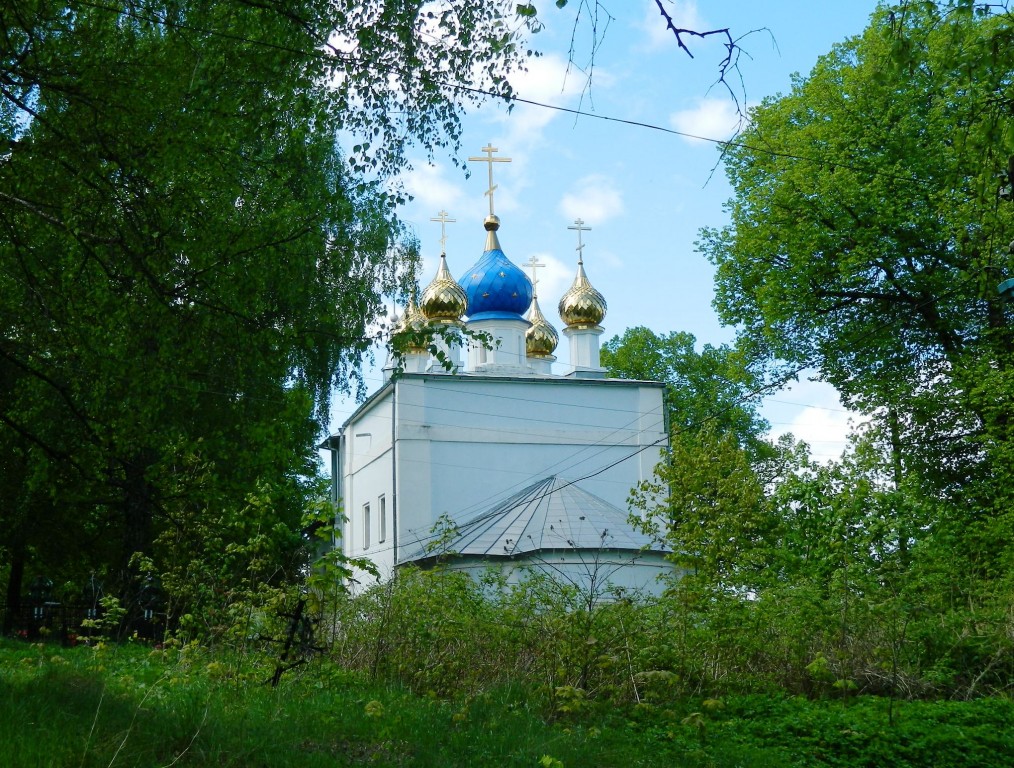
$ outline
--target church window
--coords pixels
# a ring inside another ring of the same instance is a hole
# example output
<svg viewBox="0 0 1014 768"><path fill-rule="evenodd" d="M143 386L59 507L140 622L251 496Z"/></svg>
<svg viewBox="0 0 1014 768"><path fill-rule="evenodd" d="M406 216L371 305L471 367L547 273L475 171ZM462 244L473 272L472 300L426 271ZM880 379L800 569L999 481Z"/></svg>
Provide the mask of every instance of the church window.
<svg viewBox="0 0 1014 768"><path fill-rule="evenodd" d="M371 544L371 523L370 514L371 516L370 503L363 504L363 545L364 549L368 549Z"/></svg>
<svg viewBox="0 0 1014 768"><path fill-rule="evenodd" d="M378 543L383 543L386 539L386 495L380 495L378 501L378 514L379 518L378 523L379 528L378 533Z"/></svg>

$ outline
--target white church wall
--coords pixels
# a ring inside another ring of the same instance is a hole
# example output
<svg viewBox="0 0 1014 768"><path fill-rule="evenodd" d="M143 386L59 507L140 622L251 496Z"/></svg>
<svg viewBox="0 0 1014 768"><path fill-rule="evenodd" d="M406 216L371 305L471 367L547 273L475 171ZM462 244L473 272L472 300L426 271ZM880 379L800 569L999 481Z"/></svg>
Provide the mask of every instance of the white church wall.
<svg viewBox="0 0 1014 768"><path fill-rule="evenodd" d="M650 383L615 380L579 380L551 377L522 377L442 376L407 376L401 380L399 390L399 421L405 424L415 423L464 429L482 429L502 432L504 442L513 434L538 435L550 439L570 433L586 437L590 429L607 430L620 442L638 444L651 431L653 440L663 435L662 386Z"/></svg>
<svg viewBox="0 0 1014 768"><path fill-rule="evenodd" d="M342 495L342 507L347 519L344 526L342 546L345 553L353 557L367 557L375 563L382 579L389 577L394 567L394 533L392 517L394 504L391 392L382 394L347 425L344 443ZM364 584L375 579L365 571L357 571L353 577Z"/></svg>
<svg viewBox="0 0 1014 768"><path fill-rule="evenodd" d="M431 501L434 485L438 478L434 478L434 470L440 472L441 468L433 467L432 444L427 440L399 439L397 450L398 469L397 474L398 496L398 558L402 560L406 550L414 551L428 538L436 520Z"/></svg>
<svg viewBox="0 0 1014 768"><path fill-rule="evenodd" d="M421 543L430 540L434 523L442 513L462 523L539 478L553 475L580 481L583 488L624 510L630 490L640 481L651 477L662 447L653 443L665 441L661 387L630 382L579 382L559 380L444 377L404 377L397 386L397 444L400 558L417 553Z"/></svg>
<svg viewBox="0 0 1014 768"><path fill-rule="evenodd" d="M385 579L398 563L415 554L432 535L434 524L442 513L461 524L534 481L552 475L580 482L582 488L623 510L631 490L638 482L651 478L666 438L661 385L615 380L581 380L541 377L508 377L436 374L406 374L365 404L344 427L342 502L347 518L342 546L347 555L372 559ZM366 542L365 504L370 504L370 538ZM381 541L380 514L382 504L388 522ZM365 574L356 574L362 584L373 580Z"/></svg>
<svg viewBox="0 0 1014 768"><path fill-rule="evenodd" d="M536 574L562 590L576 588L581 599L593 598L595 602L607 602L622 596L660 596L678 570L661 552L625 552L605 550L599 551L571 551L545 552L539 555L492 561L469 558L447 561L444 568L466 572L480 581L492 572L501 577L507 585L515 586L524 582Z"/></svg>
<svg viewBox="0 0 1014 768"><path fill-rule="evenodd" d="M525 335L528 325L526 320L508 321L501 319L498 320L474 321L469 324L469 330L476 333L485 333L490 335L490 344L483 344L475 341L470 344L468 362L470 371L481 371L497 365L521 370L527 366Z"/></svg>

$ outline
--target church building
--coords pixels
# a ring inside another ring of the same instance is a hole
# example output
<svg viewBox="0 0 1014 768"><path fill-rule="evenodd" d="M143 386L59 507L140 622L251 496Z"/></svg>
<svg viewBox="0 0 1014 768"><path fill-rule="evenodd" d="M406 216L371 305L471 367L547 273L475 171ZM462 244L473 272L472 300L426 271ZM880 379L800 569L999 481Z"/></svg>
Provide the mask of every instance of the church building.
<svg viewBox="0 0 1014 768"><path fill-rule="evenodd" d="M658 576L673 569L663 552L628 520L627 500L633 486L649 478L668 444L662 383L609 378L600 364L599 344L607 303L585 274L581 233L588 229L577 221L578 257L573 285L559 301L559 315L570 346L569 364L562 365L554 355L560 336L539 307L536 281L510 260L500 244L500 219L494 214L492 172L495 148L485 147L490 171L490 212L484 221L485 247L477 262L454 280L443 247L436 276L417 298L414 294L395 330L403 343L398 368L389 360L383 386L366 400L324 445L331 450L333 494L344 514L339 543L346 555L371 560L384 580L406 563L427 567L439 561L447 567L476 572L497 567L511 583L536 570L606 597L618 590L660 591ZM373 582L373 576L357 574L360 584ZM425 329L439 328L439 334L426 336Z"/></svg>

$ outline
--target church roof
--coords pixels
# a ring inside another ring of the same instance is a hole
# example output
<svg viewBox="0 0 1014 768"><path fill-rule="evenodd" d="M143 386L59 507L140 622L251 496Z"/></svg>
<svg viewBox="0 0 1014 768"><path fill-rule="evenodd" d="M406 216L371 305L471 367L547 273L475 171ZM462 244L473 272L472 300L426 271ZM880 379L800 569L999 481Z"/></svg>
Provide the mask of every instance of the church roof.
<svg viewBox="0 0 1014 768"><path fill-rule="evenodd" d="M537 357L551 357L559 341L559 335L555 329L546 319L542 313L538 303L537 296L533 294L532 302L527 318L531 325L526 332L526 351L528 356Z"/></svg>
<svg viewBox="0 0 1014 768"><path fill-rule="evenodd" d="M425 290L419 307L427 320L441 322L457 322L464 315L467 308L467 298L463 289L452 277L447 265L446 254L441 252L438 270L434 279Z"/></svg>
<svg viewBox="0 0 1014 768"><path fill-rule="evenodd" d="M636 530L630 523L626 512L572 483L551 475L531 485L497 504L484 513L459 526L455 536L440 547L441 551L461 556L512 557L548 550L641 550L647 548L657 549L650 536ZM423 548L407 559L418 560L440 554Z"/></svg>
<svg viewBox="0 0 1014 768"><path fill-rule="evenodd" d="M592 286L585 272L582 259L579 259L576 276L571 287L560 299L558 308L561 319L568 327L583 326L597 326L604 319L607 309L606 301L600 292Z"/></svg>
<svg viewBox="0 0 1014 768"><path fill-rule="evenodd" d="M521 315L528 310L533 294L532 284L524 271L510 261L501 248L496 233L499 226L499 219L491 214L484 223L487 233L486 249L479 260L459 281L467 297L467 313L470 321L497 318L522 319Z"/></svg>

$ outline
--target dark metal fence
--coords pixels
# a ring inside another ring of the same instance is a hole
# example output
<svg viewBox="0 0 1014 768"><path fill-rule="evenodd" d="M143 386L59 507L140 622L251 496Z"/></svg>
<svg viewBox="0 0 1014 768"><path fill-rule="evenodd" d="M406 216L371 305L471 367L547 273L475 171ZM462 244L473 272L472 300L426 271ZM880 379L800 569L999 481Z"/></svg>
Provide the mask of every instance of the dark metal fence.
<svg viewBox="0 0 1014 768"><path fill-rule="evenodd" d="M166 615L145 609L140 616L132 618L128 623L110 630L97 628L89 625L89 621L97 621L103 618L103 610L93 605L73 605L54 602L44 603L15 607L0 603L0 626L9 627L10 635L28 640L45 640L58 641L66 645L74 645L102 635L111 635L118 638L136 636L140 639L158 642L164 639Z"/></svg>

